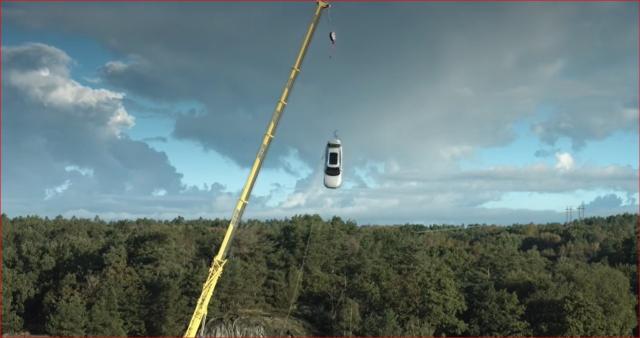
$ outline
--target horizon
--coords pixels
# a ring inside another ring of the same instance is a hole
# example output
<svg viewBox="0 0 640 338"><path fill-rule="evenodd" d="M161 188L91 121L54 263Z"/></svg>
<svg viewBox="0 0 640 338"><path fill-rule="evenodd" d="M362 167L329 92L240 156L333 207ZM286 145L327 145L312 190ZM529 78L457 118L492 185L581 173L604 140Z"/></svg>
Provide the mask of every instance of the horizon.
<svg viewBox="0 0 640 338"><path fill-rule="evenodd" d="M336 219L346 224L353 224L358 227L376 226L385 227L420 226L430 229L445 228L444 230L459 229L463 230L478 227L508 227L534 225L539 226L562 225L568 226L581 224L581 222L602 219L606 219L610 217L633 216L637 216L639 213L630 213L629 212L604 216L587 216L580 218L574 218L569 221L561 222L548 222L542 223L528 222L507 224L485 223L462 223L458 224L436 223L412 223L408 222L404 223L377 224L371 223L358 223L357 220L349 219L344 219L337 215L325 217L318 214L297 214L280 218L257 219L251 218L246 219L240 222L240 228L244 228L245 223L255 222L266 223L273 221L291 221L297 218L313 217L318 217L324 222L330 222ZM12 217L4 213L0 214L10 220L21 218L39 218L47 220L53 220L57 219L68 220L84 220L93 222L100 221L110 224L121 222L151 221L160 223L191 222L203 221L208 222L222 222L222 227L226 226L231 218L189 218L178 216L172 219L158 219L143 217L133 219L104 219L97 215L93 217L83 217L58 215L49 217L35 214L22 215Z"/></svg>

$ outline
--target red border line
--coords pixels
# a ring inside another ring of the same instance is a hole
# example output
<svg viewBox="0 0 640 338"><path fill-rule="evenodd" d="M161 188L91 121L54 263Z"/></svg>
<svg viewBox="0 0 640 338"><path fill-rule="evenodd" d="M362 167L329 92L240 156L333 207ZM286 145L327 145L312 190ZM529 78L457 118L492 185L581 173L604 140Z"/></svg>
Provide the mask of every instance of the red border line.
<svg viewBox="0 0 640 338"><path fill-rule="evenodd" d="M628 2L626 3L640 2L640 0L489 0L402 0L333 0L329 3L419 3L432 2L445 3L475 3L498 2L522 2L526 3L531 2L570 3L594 3L617 2ZM0 2L18 2L41 3L55 2L68 3L100 2L104 3L137 2L142 2L163 3L167 2L176 3L190 3L194 2L198 3L207 2L224 2L228 3L235 2L257 2L264 3L268 2L272 3L274 2L287 3L298 2L315 3L315 0L280 0L276 1L270 0L186 0L99 0L0 0Z"/></svg>

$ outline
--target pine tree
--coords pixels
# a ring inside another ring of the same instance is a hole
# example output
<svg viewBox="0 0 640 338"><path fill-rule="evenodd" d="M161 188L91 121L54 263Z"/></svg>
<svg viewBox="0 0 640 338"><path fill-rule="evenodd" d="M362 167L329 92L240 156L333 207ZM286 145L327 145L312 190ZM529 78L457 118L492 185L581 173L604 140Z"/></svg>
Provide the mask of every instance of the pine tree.
<svg viewBox="0 0 640 338"><path fill-rule="evenodd" d="M56 295L50 297L49 308L51 309L47 317L47 322L45 326L48 334L66 336L71 336L84 335L87 322L86 309L85 302L80 294L75 288L75 276L69 275L64 278Z"/></svg>
<svg viewBox="0 0 640 338"><path fill-rule="evenodd" d="M96 296L96 300L89 312L89 321L87 327L87 332L89 335L112 336L125 336L126 333L123 327L123 321L118 310L118 301L116 291L112 285L107 284L107 285L102 286Z"/></svg>
<svg viewBox="0 0 640 338"><path fill-rule="evenodd" d="M524 307L519 302L515 293L510 293L505 290L496 290L492 282L486 281L470 286L467 294L468 302L468 309L464 317L468 327L467 334L475 336L521 336L529 334L529 326L527 322L522 319L524 312Z"/></svg>

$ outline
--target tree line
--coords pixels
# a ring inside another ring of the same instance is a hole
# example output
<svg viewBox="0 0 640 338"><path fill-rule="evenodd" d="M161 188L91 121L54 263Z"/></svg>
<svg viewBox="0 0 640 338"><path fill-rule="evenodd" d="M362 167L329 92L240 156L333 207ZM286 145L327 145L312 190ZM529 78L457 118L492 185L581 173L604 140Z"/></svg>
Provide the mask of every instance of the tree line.
<svg viewBox="0 0 640 338"><path fill-rule="evenodd" d="M279 336L289 323L284 317L303 324L293 334L334 336L349 335L365 336L514 335L637 335L637 301L636 233L637 215L625 214L602 218L597 216L566 224L518 224L510 226L474 225L459 227L432 225L361 226L335 217L325 220L317 215L303 215L281 220L247 220L238 230L225 269L208 310L208 318L223 322L250 317L281 318L264 333ZM183 335L211 263L229 221L179 218L169 221L143 219L106 222L100 219L17 217L2 215L3 257L2 332L58 335L149 336Z"/></svg>

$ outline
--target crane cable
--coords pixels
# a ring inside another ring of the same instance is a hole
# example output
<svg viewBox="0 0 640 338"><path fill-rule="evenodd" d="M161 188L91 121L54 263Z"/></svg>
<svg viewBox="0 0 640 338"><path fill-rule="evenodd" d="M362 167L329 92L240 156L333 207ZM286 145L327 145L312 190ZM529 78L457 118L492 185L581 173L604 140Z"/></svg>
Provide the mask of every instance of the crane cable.
<svg viewBox="0 0 640 338"><path fill-rule="evenodd" d="M330 7L328 8L327 9L327 21L329 28L329 37L331 41L329 45L329 58L332 59L333 57L334 51L336 44L336 33L334 29L332 17L331 19L331 7Z"/></svg>
<svg viewBox="0 0 640 338"><path fill-rule="evenodd" d="M294 291L291 297L289 306L285 320L285 327L288 327L289 323L289 319L293 310L293 307L297 299L296 298L299 286L302 280L303 270L306 263L306 258L307 258L313 232L313 224L311 224L309 228L309 232L306 241L305 248L300 267L298 270L298 275L294 287ZM325 150L323 150L321 155L319 164L318 169L319 167L321 173L325 173L323 169L325 164ZM336 131L333 133L337 133L337 129Z"/></svg>
<svg viewBox="0 0 640 338"><path fill-rule="evenodd" d="M306 240L305 249L302 260L300 268L298 270L298 274L296 282L294 288L294 292L291 297L290 303L285 321L285 326L288 326L288 322L296 299L295 299L299 285L301 281L302 275L303 270L306 263L306 258L308 255L308 251L310 243L313 230L313 225L311 225L309 229L309 233ZM207 323L206 318L207 314L205 313L200 329L200 337L206 337L206 327ZM319 163L318 168L322 174L323 172L324 174L325 150L323 150L319 159ZM238 222L238 229L244 229L247 225L243 222ZM335 130L333 134L337 136L337 130ZM233 248L229 249L229 253L233 252Z"/></svg>
<svg viewBox="0 0 640 338"><path fill-rule="evenodd" d="M302 258L301 265L298 271L297 279L294 286L294 291L291 297L290 303L285 320L285 326L288 327L289 323L289 319L295 302L299 286L302 279L303 271L306 261L313 231L313 224L311 224L309 228L309 232L308 234L304 253Z"/></svg>

